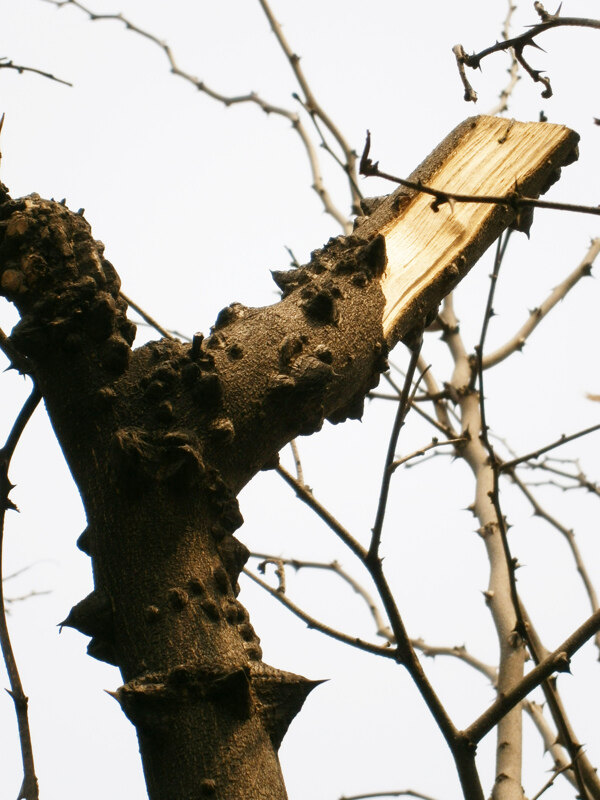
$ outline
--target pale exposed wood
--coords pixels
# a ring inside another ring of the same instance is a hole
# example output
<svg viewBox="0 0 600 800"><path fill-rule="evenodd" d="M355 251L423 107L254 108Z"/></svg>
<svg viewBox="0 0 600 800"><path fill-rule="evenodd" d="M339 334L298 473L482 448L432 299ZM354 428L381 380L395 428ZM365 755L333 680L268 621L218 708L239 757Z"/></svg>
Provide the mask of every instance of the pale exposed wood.
<svg viewBox="0 0 600 800"><path fill-rule="evenodd" d="M391 345L404 337L466 274L481 255L514 219L515 211L505 206L469 203L444 204L436 213L431 209L433 196L400 188L361 226L360 231L377 230L385 237L388 265L381 281L386 300L383 322L384 333ZM500 118L480 116L466 121L441 144L410 178L433 188L454 193L505 197L514 191L517 183L522 196L536 197L558 178L558 168L576 158L577 134L563 126L540 123L521 123ZM407 195L399 211L393 212L393 204L403 195Z"/></svg>

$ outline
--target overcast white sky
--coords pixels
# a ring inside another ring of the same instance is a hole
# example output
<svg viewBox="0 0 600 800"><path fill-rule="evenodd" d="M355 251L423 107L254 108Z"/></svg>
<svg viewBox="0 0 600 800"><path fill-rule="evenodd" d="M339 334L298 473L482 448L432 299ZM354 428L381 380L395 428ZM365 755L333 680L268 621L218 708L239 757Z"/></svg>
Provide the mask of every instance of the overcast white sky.
<svg viewBox="0 0 600 800"><path fill-rule="evenodd" d="M225 109L172 74L160 49L113 22L92 23L75 8L57 10L41 0L3 0L0 6L1 55L73 82L72 89L33 75L0 70L0 112L5 111L1 178L15 196L36 192L82 208L122 278L123 290L165 325L188 334L209 329L219 309L233 301L260 306L277 300L269 270L288 266L287 245L301 262L339 230L312 192L306 158L288 122L248 106ZM81 504L41 408L26 432L10 471L21 515L9 515L5 544L6 572L30 569L5 587L9 595L46 590L51 594L12 606L9 623L30 706L36 759L43 800L145 796L133 728L107 693L120 685L117 670L88 658L84 636L55 626L91 588L90 560L74 544L85 523ZM389 172L407 175L462 118L491 109L506 78L507 56L498 54L471 77L481 97L476 109L464 103L450 48L459 41L471 52L498 39L507 7L505 0L403 3L396 0L305 0L302 4L273 0L273 10L298 54L317 97L359 152L368 127L373 135L373 154ZM291 800L336 800L341 794L409 788L446 800L460 796L451 760L423 705L400 669L320 637L247 584L242 590L269 663L329 682L315 690L284 742L282 761ZM484 552L466 508L473 489L463 465L440 459L404 474L395 484L384 541L387 565L411 634L448 646L465 642L482 658L495 661L496 646L481 593L488 581ZM560 307L523 353L489 377L489 412L494 429L521 452L598 420L599 406L584 399L586 391L599 392L597 282L589 280ZM180 66L224 94L255 92L295 111L293 78L257 2L246 0L189 3L184 0L88 0L97 13L119 12L169 43ZM551 74L556 97L542 101L539 87L522 78L508 115L525 120L546 116L581 133L581 161L567 169L549 197L597 205L600 147L597 32L561 30L548 33L532 60ZM358 536L366 536L372 524L392 408L372 404L363 422L331 427L301 445L307 483ZM519 236L499 288L489 345L500 344L583 256L591 236L599 236L597 218L538 213L529 242ZM564 545L516 501L510 507L515 551L522 563L520 585L549 647L558 644L589 612ZM246 524L239 534L250 548L299 557L350 560L323 527L273 474L261 473L240 497ZM329 578L302 573L289 587L308 609L350 632L374 639L370 618L354 594ZM485 681L457 663L439 660L426 666L457 724L466 726L493 698ZM580 738L600 763L600 736L589 709L599 707L598 670L591 645L574 661L575 678L561 679ZM589 497L551 495L554 510L577 535L598 579L598 510ZM0 798L15 798L22 778L11 698L0 699ZM490 261L484 259L459 290L456 303L470 347L480 327ZM3 375L0 384L0 442L28 391L22 378ZM541 742L528 735L526 792L535 794L551 761L539 766ZM600 477L596 441L568 449L568 456L581 456L592 478ZM323 154L323 171L338 202L349 212L343 179ZM427 442L432 434L417 423L404 432L399 448L405 453ZM433 334L425 352L443 381L451 365ZM514 31L536 20L531 3L522 2L514 18ZM563 15L591 15L597 4L565 0ZM492 740L482 744L482 774L490 786ZM0 326L7 331L16 320L11 308L0 303ZM366 196L388 191L378 182L362 183ZM399 350L392 359L402 366L406 356ZM553 797L572 796L563 785ZM576 689L587 678L586 695Z"/></svg>

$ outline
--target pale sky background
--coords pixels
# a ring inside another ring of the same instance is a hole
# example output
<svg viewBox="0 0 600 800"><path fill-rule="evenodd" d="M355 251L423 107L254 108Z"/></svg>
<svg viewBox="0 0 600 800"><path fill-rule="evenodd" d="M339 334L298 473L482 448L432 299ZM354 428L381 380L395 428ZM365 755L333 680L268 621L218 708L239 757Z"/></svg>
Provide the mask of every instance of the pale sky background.
<svg viewBox="0 0 600 800"><path fill-rule="evenodd" d="M225 109L171 73L161 50L113 22L92 23L75 8L57 10L41 0L1 0L2 55L75 83L72 89L33 75L0 70L0 111L5 111L1 177L15 197L34 192L81 207L121 276L124 291L165 325L187 334L208 331L219 310L232 301L261 306L277 300L269 270L288 266L287 245L301 262L339 230L311 190L306 157L287 120L267 116L251 105ZM28 427L10 470L21 515L9 514L5 540L6 573L30 568L5 586L8 596L46 590L50 593L12 606L9 622L29 707L42 800L145 798L134 730L106 692L120 686L118 670L87 657L85 636L56 625L91 588L90 561L74 544L85 525L82 507L42 408ZM460 41L471 52L498 39L507 7L505 0L406 3L399 0L273 0L273 6L318 98L359 152L370 127L374 155L389 172L406 175L464 117L491 109L506 79L507 55L496 55L470 76L481 98L476 108L464 102L450 47ZM314 691L284 741L281 758L291 800L335 800L343 794L409 788L446 800L460 797L451 758L426 709L402 670L314 633L246 581L241 598L249 609L268 663L328 682ZM384 536L385 562L410 634L440 645L466 644L477 656L494 662L497 644L482 597L488 565L470 513L472 483L463 464L444 457L396 476ZM597 421L600 406L585 399L586 391L600 393L598 283L588 279L549 317L522 354L487 375L488 413L493 429L521 453ZM224 94L256 93L295 110L293 78L257 2L245 0L204 1L88 0L97 13L119 12L169 43L180 66ZM551 122L567 123L581 134L581 161L569 167L548 197L596 205L599 201L600 129L592 123L598 106L599 32L560 29L539 40L547 52L529 50L532 63L550 73L556 97L543 101L539 88L523 77L510 104L509 116L532 121L543 110ZM372 525L393 407L372 403L361 422L330 427L300 444L306 479L323 502L364 541ZM488 341L490 349L504 341L578 261L600 229L597 218L537 212L530 240L515 236L500 284ZM588 616L588 606L563 541L508 492L505 507L513 525L512 546L521 563L519 586L548 647L554 647ZM288 556L342 561L360 578L360 571L316 517L298 503L275 474L261 473L240 497L246 523L238 535L250 548ZM288 580L290 597L335 626L376 641L370 617L356 595L330 577L305 572ZM574 659L572 676L559 681L577 732L596 764L600 763L598 662L591 644ZM494 697L484 679L459 663L439 659L425 666L457 725L466 726ZM598 497L546 492L547 504L576 535L598 581ZM0 696L0 798L16 798L22 775L11 699ZM484 258L457 292L456 304L468 347L479 337L490 258ZM6 434L29 387L11 373L0 377L0 442ZM532 796L546 781L551 759L541 762L541 743L527 722L525 789ZM581 459L592 479L600 479L596 437L560 452ZM424 352L440 381L449 377L449 358L433 333ZM429 441L432 432L414 419L401 436L399 451L404 454ZM344 181L323 153L323 167L330 190L348 212ZM492 785L492 735L479 748L486 791ZM597 3L565 0L563 15L597 14ZM513 31L537 20L530 2L519 4ZM0 302L0 327L8 331L17 318L4 301ZM390 190L379 183L361 181L366 196ZM548 798L573 797L566 784L558 782ZM391 360L403 366L406 354L399 348ZM151 334L141 327L139 343Z"/></svg>

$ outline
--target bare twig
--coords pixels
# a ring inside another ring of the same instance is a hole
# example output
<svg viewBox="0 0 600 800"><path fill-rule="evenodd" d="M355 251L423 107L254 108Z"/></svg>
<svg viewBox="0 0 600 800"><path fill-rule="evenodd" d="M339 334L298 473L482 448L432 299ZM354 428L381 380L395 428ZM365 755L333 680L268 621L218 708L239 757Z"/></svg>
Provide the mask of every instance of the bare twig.
<svg viewBox="0 0 600 800"><path fill-rule="evenodd" d="M519 64L513 50L510 54L511 63L510 67L507 71L509 75L509 80L507 84L500 92L499 101L496 106L489 110L487 113L493 116L503 113L508 110L508 101L521 77L518 75ZM508 7L502 30L502 37L505 41L509 39L511 19L517 7L512 0L508 0ZM462 68L464 73L464 65Z"/></svg>
<svg viewBox="0 0 600 800"><path fill-rule="evenodd" d="M428 679L412 645L392 592L384 574L381 558L370 558L368 553L349 532L344 529L326 509L318 503L310 492L281 467L277 467L277 471L296 492L298 496L321 517L361 561L368 571L375 585L390 623L394 638L395 646L392 651L395 660L406 667L421 696L431 713L444 737L453 755L461 785L466 796L473 800L485 800L475 762L475 754L468 740L456 728ZM269 591L282 602L288 600L269 586Z"/></svg>
<svg viewBox="0 0 600 800"><path fill-rule="evenodd" d="M71 87L74 85L73 84L65 80L59 78L50 73L39 69L16 64L11 60L6 57L0 57L0 69L12 69L21 74L28 72L36 74L61 84Z"/></svg>
<svg viewBox="0 0 600 800"><path fill-rule="evenodd" d="M566 764L555 770L552 776L542 787L530 800L537 800L553 785L556 778L561 774L567 770L571 769L571 764Z"/></svg>
<svg viewBox="0 0 600 800"><path fill-rule="evenodd" d="M164 328L145 311L136 303L121 291L120 290L120 295L131 308L138 313L147 324L161 334L165 338L173 340L176 338L171 333Z"/></svg>
<svg viewBox="0 0 600 800"><path fill-rule="evenodd" d="M356 167L357 155L350 147L340 130L316 99L310 85L305 76L301 67L300 58L292 49L284 36L281 26L274 16L271 10L267 0L258 0L267 18L275 36L290 65L303 94L302 105L313 119L321 120L324 125L334 138L342 151L345 163L341 165L348 176L353 205L357 208L361 198L357 188L356 175ZM322 142L326 144L324 139L321 135ZM328 146L328 151L332 152Z"/></svg>
<svg viewBox="0 0 600 800"><path fill-rule="evenodd" d="M395 471L398 467L415 458L422 456L429 450L446 445L455 445L459 446L467 440L463 437L460 437L443 441L441 442L434 437L430 443L406 456L394 461L390 467L391 472Z"/></svg>
<svg viewBox="0 0 600 800"><path fill-rule="evenodd" d="M206 83L179 67L170 46L156 36L134 24L121 14L97 14L77 0L42 0L59 8L72 5L87 15L91 21L113 21L122 23L126 29L146 39L162 50L168 61L171 73L190 83L199 91L227 107L249 103L255 105L267 114L271 114L287 119L300 138L310 165L312 177L312 187L319 197L325 211L336 220L346 234L351 232L352 225L350 221L335 205L325 186L322 176L316 150L298 114L295 112L269 102L255 92L238 95L225 95L209 87Z"/></svg>
<svg viewBox="0 0 600 800"><path fill-rule="evenodd" d="M341 523L320 503L316 500L312 493L308 488L279 465L276 467L276 471L288 484L295 492L299 499L311 508L328 526L355 555L362 561L366 558L367 552L363 547Z"/></svg>
<svg viewBox="0 0 600 800"><path fill-rule="evenodd" d="M502 718L534 689L541 685L545 681L555 672L570 672L570 659L600 628L600 611L596 611L552 653L548 655L515 686L509 691L502 695L473 723L467 728L465 732L473 742L479 742Z"/></svg>
<svg viewBox="0 0 600 800"><path fill-rule="evenodd" d="M411 356L394 423L390 437L382 478L380 493L375 521L372 531L372 536L367 557L368 561L375 561L379 559L379 550L391 479L394 469L393 465L395 452L399 435L410 407L411 391L412 383L419 357L422 344L421 336L412 350L411 348Z"/></svg>
<svg viewBox="0 0 600 800"><path fill-rule="evenodd" d="M487 369L499 363L514 352L522 349L528 337L539 324L558 303L565 298L568 293L582 278L591 274L591 267L600 250L600 238L593 239L585 256L576 269L561 282L538 307L531 311L528 319L515 335L499 348L493 352L483 357L483 368Z"/></svg>
<svg viewBox="0 0 600 800"><path fill-rule="evenodd" d="M376 602L362 585L354 578L336 561L329 562L311 561L288 558L275 558L271 555L252 552L251 557L262 559L266 562L276 562L290 566L297 571L304 569L312 569L328 571L333 573L346 583L360 596L367 606L375 624L377 634L392 644L394 640L393 633L385 621L382 613Z"/></svg>
<svg viewBox="0 0 600 800"><path fill-rule="evenodd" d="M575 433L568 435L561 435L558 439L551 443L538 449L524 455L503 463L499 466L502 472L508 472L518 465L538 458L543 454L564 444L582 437L594 432L600 429L600 424L596 424Z"/></svg>
<svg viewBox="0 0 600 800"><path fill-rule="evenodd" d="M377 645L366 642L357 637L352 636L339 631L323 623L305 612L285 595L277 589L272 587L246 568L243 569L244 574L275 598L293 613L305 622L309 628L317 630L326 635L348 645L373 654L397 660L396 648Z"/></svg>
<svg viewBox="0 0 600 800"><path fill-rule="evenodd" d="M456 193L444 190L440 190L417 181L412 181L389 174L379 169L378 162L374 162L369 158L370 146L370 132L368 131L364 150L361 158L359 171L361 175L379 177L413 190L433 196L435 199L431 206L433 211L438 211L441 205L448 203L468 203L501 205L514 209L517 214L524 209L531 208L541 208L600 216L600 207L577 204L549 201L521 196L517 190L506 196L478 195Z"/></svg>
<svg viewBox="0 0 600 800"><path fill-rule="evenodd" d="M39 794L28 719L28 698L24 693L11 643L6 620L6 612L2 581L2 558L5 510L16 508L9 498L9 493L12 486L8 478L8 471L11 459L21 435L40 401L41 394L35 385L19 414L0 453L0 644L10 684L10 695L14 703L17 720L23 768L23 780L17 800L38 800Z"/></svg>

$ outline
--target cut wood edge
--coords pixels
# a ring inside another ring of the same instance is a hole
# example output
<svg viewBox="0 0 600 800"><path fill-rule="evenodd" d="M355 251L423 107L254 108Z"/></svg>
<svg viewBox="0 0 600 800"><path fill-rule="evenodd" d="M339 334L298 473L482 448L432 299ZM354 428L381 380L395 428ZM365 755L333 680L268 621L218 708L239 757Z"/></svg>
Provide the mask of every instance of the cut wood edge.
<svg viewBox="0 0 600 800"><path fill-rule="evenodd" d="M382 324L385 338L390 346L405 338L434 314L440 302L465 276L483 253L516 218L515 209L507 205L460 202L442 205L436 212L432 208L433 196L418 191L401 187L380 204L371 216L357 220L360 237L381 234L385 239L388 265L380 281L385 300ZM560 168L576 159L578 134L564 126L538 122L523 123L496 117L481 116L468 119L456 128L431 154L408 179L453 194L506 197L517 189L521 196L536 197L545 192L560 176Z"/></svg>

